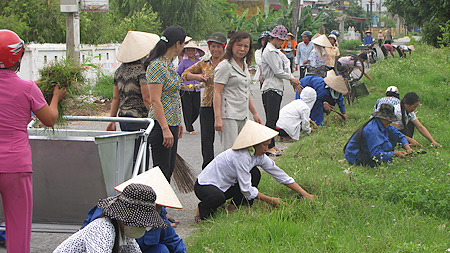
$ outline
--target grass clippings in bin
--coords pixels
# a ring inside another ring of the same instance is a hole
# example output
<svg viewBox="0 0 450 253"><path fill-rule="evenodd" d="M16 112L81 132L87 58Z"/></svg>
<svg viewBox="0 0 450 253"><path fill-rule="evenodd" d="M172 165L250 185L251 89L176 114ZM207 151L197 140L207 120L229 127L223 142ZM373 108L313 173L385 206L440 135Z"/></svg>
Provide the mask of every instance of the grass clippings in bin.
<svg viewBox="0 0 450 253"><path fill-rule="evenodd" d="M41 78L37 84L41 90L48 104L52 101L54 85L58 85L60 89L66 89L67 93L65 97L58 104L58 118L56 124L58 125L62 125L66 122L61 116L68 114L68 100L73 98L79 91L79 85L85 84L86 80L84 73L91 64L81 64L77 63L73 60L67 59L62 59L64 60L55 61L49 64L42 69L40 71Z"/></svg>

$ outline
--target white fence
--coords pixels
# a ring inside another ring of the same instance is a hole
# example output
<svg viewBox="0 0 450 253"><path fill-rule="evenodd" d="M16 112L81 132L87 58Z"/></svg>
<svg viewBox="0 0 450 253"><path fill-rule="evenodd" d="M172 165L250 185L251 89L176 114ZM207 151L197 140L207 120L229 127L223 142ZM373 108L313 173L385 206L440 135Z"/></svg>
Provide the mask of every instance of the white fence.
<svg viewBox="0 0 450 253"><path fill-rule="evenodd" d="M21 67L20 72L18 72L19 77L26 80L36 80L40 78L39 70L53 61L62 59L66 57L66 44L27 44ZM86 75L91 84L95 82L98 72L101 71L106 74L113 73L121 64L115 59L120 45L119 43L116 44L90 45L80 45L80 61L88 61L99 66L99 69L89 68Z"/></svg>

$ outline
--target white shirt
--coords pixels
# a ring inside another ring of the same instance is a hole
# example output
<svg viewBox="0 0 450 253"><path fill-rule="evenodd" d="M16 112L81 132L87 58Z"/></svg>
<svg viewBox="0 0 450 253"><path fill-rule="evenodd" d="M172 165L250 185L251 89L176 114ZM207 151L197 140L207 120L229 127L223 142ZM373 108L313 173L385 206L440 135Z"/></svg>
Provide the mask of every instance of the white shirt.
<svg viewBox="0 0 450 253"><path fill-rule="evenodd" d="M246 62L243 62L244 70L239 66L233 58L229 61L225 59L218 64L215 69L214 82L219 83L224 85L221 96L221 116L226 119L243 120L247 118L249 111L249 101L251 78Z"/></svg>
<svg viewBox="0 0 450 253"><path fill-rule="evenodd" d="M263 91L270 89L279 90L277 91L283 92L284 88L284 84L283 80L289 80L292 75L289 70L288 72L285 67L286 67L285 59L290 63L286 56L272 44L269 42L264 50L262 54L261 66L262 70L262 75L265 79L261 89Z"/></svg>
<svg viewBox="0 0 450 253"><path fill-rule="evenodd" d="M311 133L310 122L310 112L311 110L303 100L297 99L284 106L280 111L278 120L276 126L284 130L292 139L297 140L299 139L300 133L302 130L308 133Z"/></svg>
<svg viewBox="0 0 450 253"><path fill-rule="evenodd" d="M259 166L274 178L280 184L290 184L295 182L293 178L288 176L282 169L275 165L274 161L265 155L260 156L250 155L248 149L244 148L245 149L236 150L228 149L217 156L213 161L208 164L198 177L198 183L201 185L212 185L217 187L223 192L225 192L232 186L238 183L241 191L245 198L249 200L255 199L259 192L257 188L251 185L251 177L250 170L255 166Z"/></svg>
<svg viewBox="0 0 450 253"><path fill-rule="evenodd" d="M263 77L261 75L261 67L262 53L262 49L259 49L254 52L255 58L255 62L258 67L257 68L255 75L253 76L253 80L257 81L262 80Z"/></svg>
<svg viewBox="0 0 450 253"><path fill-rule="evenodd" d="M114 245L116 235L114 226L109 218L105 217L96 219L61 243L53 252L54 253L100 253L112 252ZM124 236L119 244L119 253L142 253L135 239ZM120 234L118 236L122 237Z"/></svg>
<svg viewBox="0 0 450 253"><path fill-rule="evenodd" d="M406 127L403 124L402 120L401 105L400 103L394 106L394 111L396 116L399 121L393 123L398 125L398 129L401 130L402 130ZM406 113L405 122L407 125L409 121L411 121L416 120L417 118L416 114L413 112L409 112L411 113Z"/></svg>

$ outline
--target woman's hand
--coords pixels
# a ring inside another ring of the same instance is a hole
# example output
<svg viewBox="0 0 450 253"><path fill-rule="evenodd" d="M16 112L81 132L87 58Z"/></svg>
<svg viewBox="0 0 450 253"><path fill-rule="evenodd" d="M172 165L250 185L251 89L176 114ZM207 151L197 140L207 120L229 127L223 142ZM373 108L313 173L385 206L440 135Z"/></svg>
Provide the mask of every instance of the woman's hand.
<svg viewBox="0 0 450 253"><path fill-rule="evenodd" d="M405 151L396 151L395 153L394 151L394 156L402 158L406 158L406 157L408 153Z"/></svg>
<svg viewBox="0 0 450 253"><path fill-rule="evenodd" d="M178 128L178 139L181 139L182 138L184 129L182 125L180 124Z"/></svg>
<svg viewBox="0 0 450 253"><path fill-rule="evenodd" d="M332 109L331 105L327 102L325 101L323 104L323 106L326 112L330 112Z"/></svg>
<svg viewBox="0 0 450 253"><path fill-rule="evenodd" d="M215 120L214 127L216 131L222 132L224 131L223 127L223 123L221 118L216 118Z"/></svg>
<svg viewBox="0 0 450 253"><path fill-rule="evenodd" d="M414 139L411 138L410 141L410 145L416 147L422 147L422 146L419 142Z"/></svg>
<svg viewBox="0 0 450 253"><path fill-rule="evenodd" d="M435 141L431 143L431 146L436 147L441 147L443 146L439 144L439 143Z"/></svg>
<svg viewBox="0 0 450 253"><path fill-rule="evenodd" d="M271 196L270 202L267 202L270 204L275 208L279 207L281 203L281 199L280 198L272 197Z"/></svg>
<svg viewBox="0 0 450 253"><path fill-rule="evenodd" d="M262 124L262 121L258 114L257 113L253 115L253 118L256 123Z"/></svg>
<svg viewBox="0 0 450 253"><path fill-rule="evenodd" d="M114 122L109 122L106 128L106 131L116 131L116 123Z"/></svg>
<svg viewBox="0 0 450 253"><path fill-rule="evenodd" d="M174 142L174 138L169 128L167 128L162 130L163 134L163 146L167 148L171 148L172 147Z"/></svg>
<svg viewBox="0 0 450 253"><path fill-rule="evenodd" d="M312 200L317 198L317 196L309 194L305 195L304 198L308 199L306 200L312 201Z"/></svg>
<svg viewBox="0 0 450 253"><path fill-rule="evenodd" d="M66 89L60 89L58 85L55 85L54 89L53 90L53 97L56 97L58 100L59 101L65 96L67 92Z"/></svg>
<svg viewBox="0 0 450 253"><path fill-rule="evenodd" d="M208 80L201 74L192 74L194 80L198 81L199 82L205 82Z"/></svg>

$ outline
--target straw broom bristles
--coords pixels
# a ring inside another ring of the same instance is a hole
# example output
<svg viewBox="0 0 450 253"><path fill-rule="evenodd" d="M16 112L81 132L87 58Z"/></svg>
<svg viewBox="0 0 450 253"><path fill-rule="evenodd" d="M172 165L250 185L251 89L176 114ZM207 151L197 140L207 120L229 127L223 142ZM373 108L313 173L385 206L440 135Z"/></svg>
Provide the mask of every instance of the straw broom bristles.
<svg viewBox="0 0 450 253"><path fill-rule="evenodd" d="M177 154L176 158L175 169L174 167L173 177L175 181L177 187L180 192L185 193L193 192L194 188L195 177L194 175L188 164L186 162L181 156Z"/></svg>

